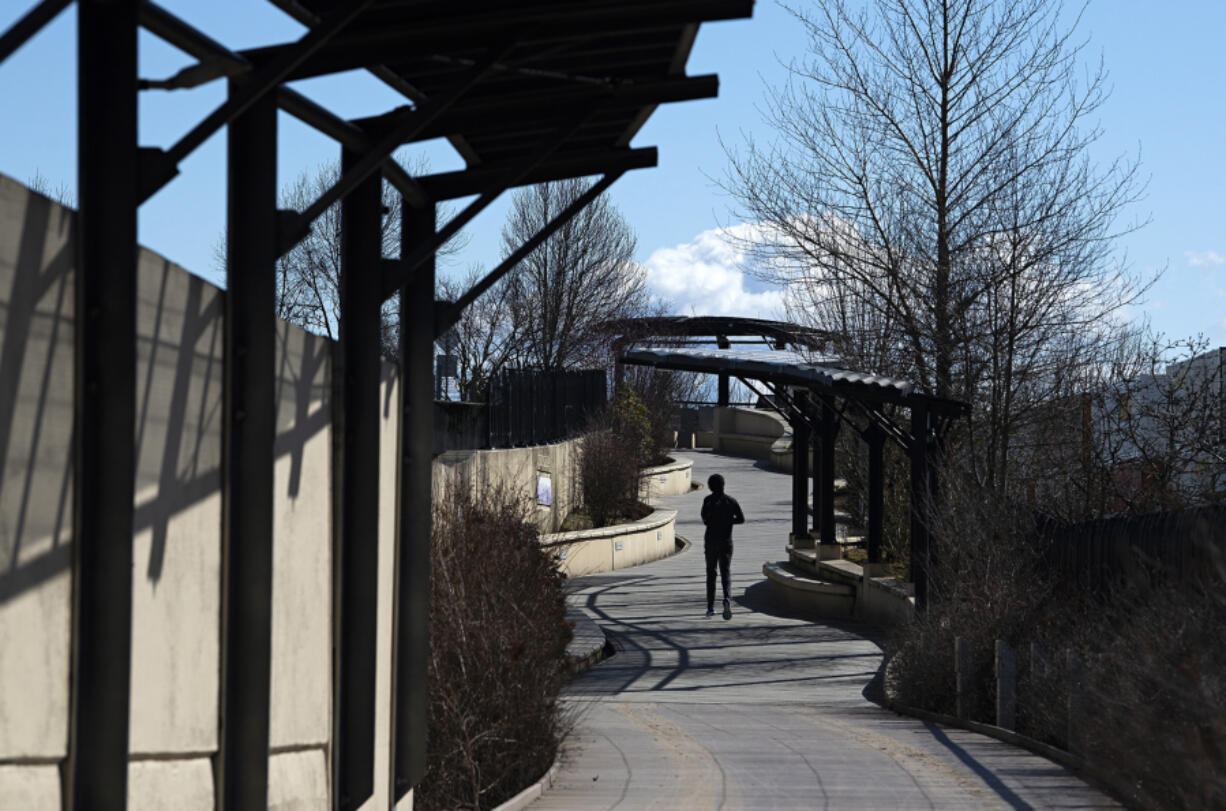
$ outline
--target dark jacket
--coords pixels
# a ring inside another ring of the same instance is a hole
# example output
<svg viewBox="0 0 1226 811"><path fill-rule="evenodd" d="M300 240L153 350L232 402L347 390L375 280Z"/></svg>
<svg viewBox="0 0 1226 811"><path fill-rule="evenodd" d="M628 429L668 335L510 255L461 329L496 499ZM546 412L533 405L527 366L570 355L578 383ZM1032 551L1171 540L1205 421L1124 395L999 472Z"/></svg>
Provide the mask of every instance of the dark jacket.
<svg viewBox="0 0 1226 811"><path fill-rule="evenodd" d="M732 525L745 523L745 518L737 501L724 493L713 493L704 498L701 515L706 528L704 538L704 547L706 551L717 552L732 551Z"/></svg>

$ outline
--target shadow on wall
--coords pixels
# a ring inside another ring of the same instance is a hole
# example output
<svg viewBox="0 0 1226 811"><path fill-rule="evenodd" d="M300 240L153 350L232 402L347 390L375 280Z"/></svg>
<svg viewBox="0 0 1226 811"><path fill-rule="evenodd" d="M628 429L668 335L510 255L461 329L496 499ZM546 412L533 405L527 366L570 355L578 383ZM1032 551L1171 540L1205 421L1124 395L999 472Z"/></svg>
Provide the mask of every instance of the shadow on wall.
<svg viewBox="0 0 1226 811"><path fill-rule="evenodd" d="M0 218L0 453L0 604L50 579L70 565L72 479L71 454L73 349L73 296L71 271L74 259L73 220L71 212L1 177L0 202L4 209Z"/></svg>
<svg viewBox="0 0 1226 811"><path fill-rule="evenodd" d="M0 605L69 569L72 522L73 322L74 213L0 176ZM144 574L155 584L162 575L172 518L220 492L224 322L224 292L146 250L139 257L136 435L137 465L134 534L151 529L152 539ZM288 498L296 498L303 473L303 452L308 440L328 427L330 341L278 322L276 457L290 457Z"/></svg>

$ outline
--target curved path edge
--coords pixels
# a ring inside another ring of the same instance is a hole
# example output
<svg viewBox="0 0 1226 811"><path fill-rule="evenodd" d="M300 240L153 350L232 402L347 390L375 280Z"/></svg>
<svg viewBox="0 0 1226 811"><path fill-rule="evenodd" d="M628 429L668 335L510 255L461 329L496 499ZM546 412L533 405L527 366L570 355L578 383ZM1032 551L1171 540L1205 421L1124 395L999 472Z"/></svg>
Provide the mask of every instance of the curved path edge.
<svg viewBox="0 0 1226 811"><path fill-rule="evenodd" d="M912 707L884 697L881 705L900 714L946 726L959 728L994 738L1008 744L1022 748L1062 765L1122 803L1131 806L1133 799L1130 794L1108 776L1086 763L1084 759L1073 753L1042 742L1003 727Z"/></svg>

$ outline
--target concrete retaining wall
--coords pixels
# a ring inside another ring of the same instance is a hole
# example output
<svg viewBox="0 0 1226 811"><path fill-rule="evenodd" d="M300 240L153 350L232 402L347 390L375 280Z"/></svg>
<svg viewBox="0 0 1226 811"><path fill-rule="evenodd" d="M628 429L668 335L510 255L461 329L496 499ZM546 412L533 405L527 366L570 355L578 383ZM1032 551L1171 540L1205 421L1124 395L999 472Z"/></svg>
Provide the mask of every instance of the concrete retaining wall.
<svg viewBox="0 0 1226 811"><path fill-rule="evenodd" d="M854 618L886 627L904 622L914 615L913 586L888 577L875 577L858 564L844 560L819 560L813 550L796 550L789 547L790 562L764 563L763 569L772 593L794 610L824 618Z"/></svg>
<svg viewBox="0 0 1226 811"><path fill-rule="evenodd" d="M649 502L654 499L684 494L691 491L692 460L672 461L667 464L643 469L639 497Z"/></svg>
<svg viewBox="0 0 1226 811"><path fill-rule="evenodd" d="M221 584L221 447L223 292L149 251L140 251L138 273L138 356L129 807L134 808L214 808L212 760L218 745ZM75 251L72 213L0 175L0 808L60 808L59 771L67 752L72 538L73 274ZM282 322L277 329L277 420L273 555L270 807L289 809L329 808L327 754L331 736L332 654L331 413L329 404L330 342ZM398 379L395 367L383 367L378 545L375 767L372 807L387 808L395 503Z"/></svg>
<svg viewBox="0 0 1226 811"><path fill-rule="evenodd" d="M776 441L790 429L786 421L775 412L767 409L757 409L741 407L724 407L714 409L714 426L712 446L718 452L764 460L771 459L771 450Z"/></svg>
<svg viewBox="0 0 1226 811"><path fill-rule="evenodd" d="M462 483L466 486L477 488L496 486L508 487L530 504L530 515L542 533L552 532L562 525L577 499L575 483L580 438L547 445L519 448L466 451L447 451L434 459L434 489L436 494L444 494L447 488ZM551 494L548 505L540 504L538 486L543 478L548 479Z"/></svg>
<svg viewBox="0 0 1226 811"><path fill-rule="evenodd" d="M610 571L636 566L673 554L676 550L674 527L677 510L656 510L639 521L603 528L551 534L541 536L540 543L554 552L558 559L559 568L570 577Z"/></svg>

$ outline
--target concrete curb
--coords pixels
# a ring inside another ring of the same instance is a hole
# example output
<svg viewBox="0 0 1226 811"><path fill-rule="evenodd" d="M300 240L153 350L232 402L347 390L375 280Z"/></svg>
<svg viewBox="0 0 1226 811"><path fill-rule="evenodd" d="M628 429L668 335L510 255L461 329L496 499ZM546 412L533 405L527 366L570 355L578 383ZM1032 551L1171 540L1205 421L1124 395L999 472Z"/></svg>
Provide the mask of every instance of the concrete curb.
<svg viewBox="0 0 1226 811"><path fill-rule="evenodd" d="M560 769L560 759L556 759L548 771L535 783L522 791L509 800L496 807L493 811L519 811L541 797L544 791L551 786Z"/></svg>
<svg viewBox="0 0 1226 811"><path fill-rule="evenodd" d="M962 729L991 737L1014 746L1020 747L1060 764L1089 782L1129 808L1139 807L1135 799L1116 782L1087 764L1084 759L1070 752L995 725L963 719L908 706L885 698L885 706L895 712L922 720Z"/></svg>

